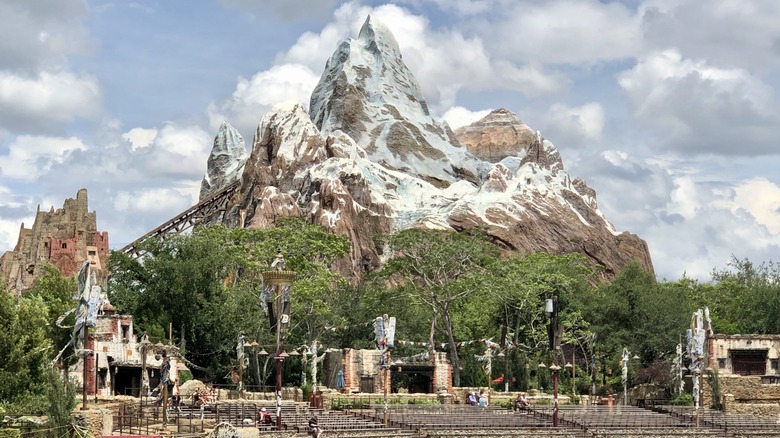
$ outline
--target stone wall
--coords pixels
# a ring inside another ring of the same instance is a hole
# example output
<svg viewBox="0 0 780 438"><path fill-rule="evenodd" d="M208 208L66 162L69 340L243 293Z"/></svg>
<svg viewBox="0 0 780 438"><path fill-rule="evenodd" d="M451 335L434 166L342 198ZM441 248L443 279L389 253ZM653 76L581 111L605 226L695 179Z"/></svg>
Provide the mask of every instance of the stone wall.
<svg viewBox="0 0 780 438"><path fill-rule="evenodd" d="M780 384L761 384L761 376L719 376L719 382L724 411L731 413L780 418ZM712 406L712 389L706 376L702 378L702 407L708 407Z"/></svg>
<svg viewBox="0 0 780 438"><path fill-rule="evenodd" d="M74 424L87 430L91 436L95 437L111 435L113 427L113 416L116 412L109 408L96 408L83 411L77 410L73 412L72 417Z"/></svg>
<svg viewBox="0 0 780 438"><path fill-rule="evenodd" d="M751 412L754 408L747 407L739 405L759 405L764 404L776 406L780 408L780 384L761 384L761 376L738 376L734 375L728 376L719 375L718 379L719 383L722 400L727 405L726 409L732 412L740 412L738 411ZM712 405L712 389L707 377L703 375L701 384L702 390L702 406L709 407ZM773 411L772 415L777 415L777 411ZM759 409L763 412L767 409Z"/></svg>

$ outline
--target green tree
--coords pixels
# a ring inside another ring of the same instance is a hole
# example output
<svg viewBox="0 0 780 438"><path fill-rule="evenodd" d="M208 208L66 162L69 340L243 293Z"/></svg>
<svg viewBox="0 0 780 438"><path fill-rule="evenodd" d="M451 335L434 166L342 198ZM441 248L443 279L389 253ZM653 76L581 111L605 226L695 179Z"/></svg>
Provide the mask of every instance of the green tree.
<svg viewBox="0 0 780 438"><path fill-rule="evenodd" d="M529 356L545 350L549 347L549 317L544 314L544 300L553 296L557 298L560 323L564 326L562 342L579 346L580 340L589 336L588 324L584 320L575 304L577 299L588 287L588 281L593 272L584 258L578 254L555 255L544 253L533 253L521 258L513 257L503 261L493 274L492 286L498 301L500 312L496 313L495 324L504 327L502 344L509 348L509 352L514 359L515 368L504 367L507 376L524 376L526 372L525 364ZM556 358L557 363L562 358Z"/></svg>
<svg viewBox="0 0 780 438"><path fill-rule="evenodd" d="M6 404L9 412L36 413L42 410L42 396L45 390L45 373L48 368L48 358L52 348L50 340L46 337L47 327L47 308L39 297L27 297L17 298L8 291L0 290L0 349L3 353L0 357L0 404Z"/></svg>
<svg viewBox="0 0 780 438"><path fill-rule="evenodd" d="M55 266L45 262L42 275L36 279L31 289L25 293L27 297L38 297L46 304L47 314L47 337L52 341L54 353L58 352L71 340L71 330L61 328L55 324L59 317L77 306L77 302L73 297L77 289L77 281L75 276L63 276ZM71 314L63 323L64 326L73 325L74 318Z"/></svg>
<svg viewBox="0 0 780 438"><path fill-rule="evenodd" d="M460 386L460 359L457 349L453 316L456 307L468 297L487 287L485 273L490 272L499 260L499 248L476 231L452 232L437 230L410 229L399 232L388 239L393 254L383 268L384 274L391 284L396 284L395 288L396 293L409 299L409 303L421 305L430 310L430 323L429 340L432 346L437 328L443 333L448 347L453 370L453 381L456 386Z"/></svg>
<svg viewBox="0 0 780 438"><path fill-rule="evenodd" d="M164 337L170 325L180 344L186 340L186 356L194 362L209 369L211 378L222 377L235 361L236 334L240 331L268 346L272 340L263 306L259 299L262 286L262 274L281 247L287 264L297 275L293 290L292 326L289 336L290 343L299 343L317 336L330 316L329 292L340 280L328 269L330 264L348 251L349 244L346 239L298 219L288 219L271 229L226 228L222 226L202 227L190 235L173 236L162 241L151 238L140 246L147 254L141 259L134 260L123 254L112 253L111 262L115 267L110 286L110 297L120 312L134 314L138 326L154 337Z"/></svg>
<svg viewBox="0 0 780 438"><path fill-rule="evenodd" d="M48 409L47 411L49 426L52 429L54 438L70 437L71 423L71 414L76 404L76 392L73 384L66 379L62 379L58 371L52 368L46 371Z"/></svg>
<svg viewBox="0 0 780 438"><path fill-rule="evenodd" d="M707 303L712 302L717 312L710 308L717 316L719 322L724 321L723 327L727 330L739 333L755 333L759 334L780 333L780 265L771 261L763 263L757 265L747 259L738 259L733 256L726 268L714 271L712 275L715 284L714 293L707 297ZM715 315L712 322L715 323Z"/></svg>
<svg viewBox="0 0 780 438"><path fill-rule="evenodd" d="M695 299L699 289L695 282L685 279L672 283L657 283L652 273L643 270L637 263L631 262L619 273L612 282L599 285L583 296L582 305L583 315L597 336L597 347L606 371L612 370L615 376L619 375L619 362L623 348L627 348L632 355L637 354L641 359L641 364L649 365L657 358L671 358L681 334L689 324L692 312L696 306Z"/></svg>

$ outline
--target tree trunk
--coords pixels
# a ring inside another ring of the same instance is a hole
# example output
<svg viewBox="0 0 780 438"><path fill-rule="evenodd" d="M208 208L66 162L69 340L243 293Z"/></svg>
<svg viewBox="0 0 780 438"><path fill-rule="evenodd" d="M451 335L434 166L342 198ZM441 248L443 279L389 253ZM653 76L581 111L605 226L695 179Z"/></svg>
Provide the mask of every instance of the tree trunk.
<svg viewBox="0 0 780 438"><path fill-rule="evenodd" d="M454 339L453 330L449 314L446 311L442 313L442 318L444 323L449 345L450 355L450 359L452 367L453 386L460 387L460 369L458 352L456 343Z"/></svg>

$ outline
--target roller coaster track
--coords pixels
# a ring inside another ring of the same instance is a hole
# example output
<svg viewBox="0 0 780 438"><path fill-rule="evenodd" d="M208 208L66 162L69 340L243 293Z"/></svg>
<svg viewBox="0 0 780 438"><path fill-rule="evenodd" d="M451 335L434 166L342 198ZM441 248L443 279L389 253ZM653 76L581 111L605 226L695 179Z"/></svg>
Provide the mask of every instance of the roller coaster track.
<svg viewBox="0 0 780 438"><path fill-rule="evenodd" d="M181 233L194 227L208 218L221 213L223 216L227 208L227 203L233 193L239 188L240 180L234 182L195 205L180 213L151 231L120 249L119 251L127 254L134 258L139 258L144 252L138 247L141 242L151 237L156 237L162 239L169 235Z"/></svg>

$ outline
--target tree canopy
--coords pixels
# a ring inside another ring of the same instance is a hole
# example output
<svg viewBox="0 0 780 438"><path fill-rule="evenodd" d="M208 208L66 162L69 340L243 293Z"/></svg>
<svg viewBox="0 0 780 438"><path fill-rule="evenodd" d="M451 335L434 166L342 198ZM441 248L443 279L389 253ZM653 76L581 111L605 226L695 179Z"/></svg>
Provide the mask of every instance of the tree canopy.
<svg viewBox="0 0 780 438"><path fill-rule="evenodd" d="M349 242L317 226L303 223L300 219L290 219L271 229L250 229L215 226L200 228L190 235L173 236L164 240L151 239L140 245L146 256L134 260L123 254L112 253L111 264L117 267L110 281L109 296L121 312L133 314L138 327L153 337L166 338L172 335L183 345L186 357L198 366L208 369L210 378L217 379L235 366L235 339L240 331L261 343L270 346L271 338L260 298L262 275L279 250L283 251L288 269L296 271L290 344L296 345L316 338L331 316L330 290L337 287L341 279L329 269L331 262L347 253Z"/></svg>

